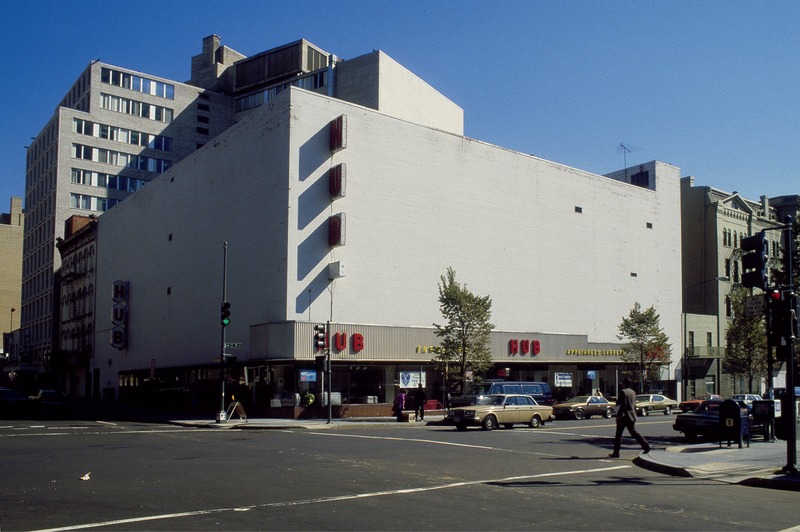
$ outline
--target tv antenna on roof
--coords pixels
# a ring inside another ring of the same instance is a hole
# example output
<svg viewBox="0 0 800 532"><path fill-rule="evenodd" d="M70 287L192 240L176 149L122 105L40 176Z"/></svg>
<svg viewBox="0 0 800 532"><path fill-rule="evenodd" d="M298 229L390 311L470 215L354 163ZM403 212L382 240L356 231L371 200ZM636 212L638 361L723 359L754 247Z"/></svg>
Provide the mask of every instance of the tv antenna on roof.
<svg viewBox="0 0 800 532"><path fill-rule="evenodd" d="M627 154L634 151L638 151L640 149L624 142L620 142L617 149L618 153L623 153L624 166L625 178L627 182L628 175Z"/></svg>

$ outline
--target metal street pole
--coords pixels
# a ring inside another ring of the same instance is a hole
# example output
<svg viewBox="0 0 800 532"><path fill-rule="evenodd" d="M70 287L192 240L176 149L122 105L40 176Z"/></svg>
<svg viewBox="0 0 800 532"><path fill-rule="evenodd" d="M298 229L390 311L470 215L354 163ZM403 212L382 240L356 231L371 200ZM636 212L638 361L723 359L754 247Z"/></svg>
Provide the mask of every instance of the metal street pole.
<svg viewBox="0 0 800 532"><path fill-rule="evenodd" d="M325 368L327 371L327 400L328 404L327 417L327 424L332 424L332 407L331 400L332 378L332 365L330 343L330 321L326 321L326 325L325 364Z"/></svg>
<svg viewBox="0 0 800 532"><path fill-rule="evenodd" d="M789 426L787 436L787 463L782 470L785 473L797 473L796 450L797 424L797 415L794 374L795 370L794 344L796 332L791 324L791 312L796 311L796 298L792 268L794 243L793 236L793 220L790 216L786 218L787 225L785 231L786 244L785 248L785 261L789 290L788 294L789 302L789 314L783 317L790 323L786 340L787 358L787 373L786 377L787 393L789 400Z"/></svg>
<svg viewBox="0 0 800 532"><path fill-rule="evenodd" d="M225 354L226 332L226 328L224 324L220 323L221 329L220 364L221 386L221 402L220 411L217 417L217 423L226 421L225 394L226 367ZM222 302L227 301L226 297L227 281L227 240L223 244L223 271L222 294Z"/></svg>

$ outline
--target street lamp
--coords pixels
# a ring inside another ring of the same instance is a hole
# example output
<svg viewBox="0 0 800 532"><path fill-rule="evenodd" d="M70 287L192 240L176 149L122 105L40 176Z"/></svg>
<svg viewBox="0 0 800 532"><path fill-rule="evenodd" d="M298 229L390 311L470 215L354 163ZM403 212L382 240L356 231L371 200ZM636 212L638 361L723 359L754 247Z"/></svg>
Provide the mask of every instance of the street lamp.
<svg viewBox="0 0 800 532"><path fill-rule="evenodd" d="M688 289L700 286L712 282L727 282L730 280L728 276L718 276L690 285L685 284L683 288L684 302L683 315L684 321L684 339L682 362L682 400L687 400L688 384L687 379L688 373L687 369L688 341L687 307L686 298L686 294ZM717 347L719 347L719 340L720 330L719 321L720 307L718 302L716 306L717 330ZM721 372L719 372L718 381L721 379ZM717 386L721 387L721 382L717 382ZM719 371L719 359L717 363Z"/></svg>

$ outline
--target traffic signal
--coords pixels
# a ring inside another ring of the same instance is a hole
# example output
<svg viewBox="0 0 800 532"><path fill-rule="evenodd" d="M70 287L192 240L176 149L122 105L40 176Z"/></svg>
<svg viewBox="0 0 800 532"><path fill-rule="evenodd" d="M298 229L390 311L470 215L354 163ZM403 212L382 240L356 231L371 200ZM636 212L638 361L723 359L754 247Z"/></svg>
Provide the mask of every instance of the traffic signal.
<svg viewBox="0 0 800 532"><path fill-rule="evenodd" d="M325 325L314 325L314 333L313 337L314 341L314 346L318 349L324 349L326 346L326 329Z"/></svg>
<svg viewBox="0 0 800 532"><path fill-rule="evenodd" d="M224 301L221 305L221 324L224 328L230 324L230 302Z"/></svg>
<svg viewBox="0 0 800 532"><path fill-rule="evenodd" d="M321 373L325 372L326 360L326 356L324 355L318 355L316 356L315 357L315 367L317 372Z"/></svg>
<svg viewBox="0 0 800 532"><path fill-rule="evenodd" d="M771 345L777 346L781 344L780 339L780 331L782 327L782 298L780 290L770 290L767 296L767 309L766 324L767 334Z"/></svg>
<svg viewBox="0 0 800 532"><path fill-rule="evenodd" d="M768 331L770 335L771 343L776 346L788 345L791 340L795 340L798 333L797 310L797 302L796 297L792 292L788 292L781 294L779 290L775 290L770 293L768 321Z"/></svg>
<svg viewBox="0 0 800 532"><path fill-rule="evenodd" d="M765 291L768 287L767 274L767 242L764 230L755 235L741 239L740 245L743 252L742 257L742 267L745 272L742 277L742 286L749 288L759 288Z"/></svg>

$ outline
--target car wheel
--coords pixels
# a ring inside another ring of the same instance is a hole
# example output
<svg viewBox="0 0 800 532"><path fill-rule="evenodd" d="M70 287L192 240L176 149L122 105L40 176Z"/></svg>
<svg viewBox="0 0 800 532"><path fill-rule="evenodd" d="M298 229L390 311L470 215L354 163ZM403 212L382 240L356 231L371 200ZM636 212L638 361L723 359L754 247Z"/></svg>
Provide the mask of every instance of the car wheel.
<svg viewBox="0 0 800 532"><path fill-rule="evenodd" d="M574 412L575 419L580 420L582 420L586 418L585 413L583 409L579 409Z"/></svg>
<svg viewBox="0 0 800 532"><path fill-rule="evenodd" d="M513 423L506 423L502 425L504 426L504 428L508 429L512 429L513 427Z"/></svg>
<svg viewBox="0 0 800 532"><path fill-rule="evenodd" d="M687 440L689 441L693 441L697 439L697 435L698 434L693 431L685 431L684 434Z"/></svg>
<svg viewBox="0 0 800 532"><path fill-rule="evenodd" d="M484 430L490 431L497 427L497 421L495 417L490 415L485 418L483 422L482 427Z"/></svg>
<svg viewBox="0 0 800 532"><path fill-rule="evenodd" d="M462 423L455 424L458 431L466 431L467 427L467 425Z"/></svg>
<svg viewBox="0 0 800 532"><path fill-rule="evenodd" d="M672 408L669 406L668 405L665 409L664 414L667 415L671 415L672 411Z"/></svg>
<svg viewBox="0 0 800 532"><path fill-rule="evenodd" d="M610 408L609 408L605 410L604 416L607 420L608 419L612 418L614 415L614 410Z"/></svg>
<svg viewBox="0 0 800 532"><path fill-rule="evenodd" d="M539 416L535 414L536 415L533 415L529 422L529 426L532 428L537 428L541 426L542 422Z"/></svg>
<svg viewBox="0 0 800 532"><path fill-rule="evenodd" d="M643 407L641 410L641 415L645 417L649 415L649 411L647 407Z"/></svg>

